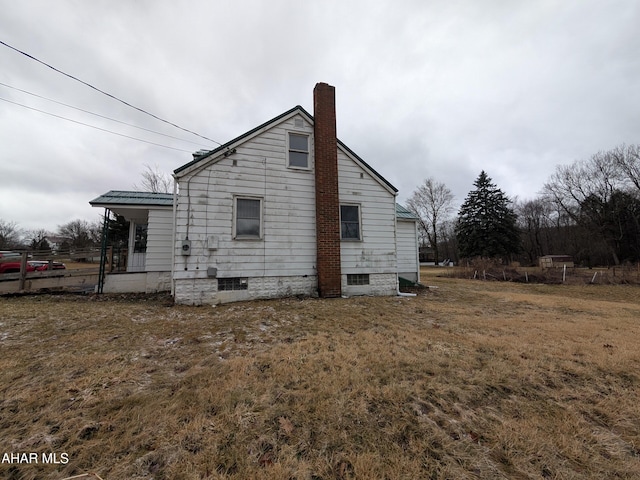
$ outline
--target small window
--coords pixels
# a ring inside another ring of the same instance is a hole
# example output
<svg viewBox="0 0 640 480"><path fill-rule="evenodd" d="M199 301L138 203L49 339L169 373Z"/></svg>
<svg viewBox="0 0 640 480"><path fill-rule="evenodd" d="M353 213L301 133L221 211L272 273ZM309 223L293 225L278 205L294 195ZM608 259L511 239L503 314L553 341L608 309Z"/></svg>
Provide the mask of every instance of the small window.
<svg viewBox="0 0 640 480"><path fill-rule="evenodd" d="M340 208L341 234L341 240L360 240L360 207L357 205L341 205Z"/></svg>
<svg viewBox="0 0 640 480"><path fill-rule="evenodd" d="M247 198L236 198L235 225L235 238L257 239L261 238L261 199Z"/></svg>
<svg viewBox="0 0 640 480"><path fill-rule="evenodd" d="M309 168L309 136L304 134L288 133L288 166L296 168Z"/></svg>
<svg viewBox="0 0 640 480"><path fill-rule="evenodd" d="M218 291L227 291L248 290L248 278L219 278L218 281Z"/></svg>
<svg viewBox="0 0 640 480"><path fill-rule="evenodd" d="M369 285L369 274L347 274L347 285L355 285L353 286L362 285Z"/></svg>

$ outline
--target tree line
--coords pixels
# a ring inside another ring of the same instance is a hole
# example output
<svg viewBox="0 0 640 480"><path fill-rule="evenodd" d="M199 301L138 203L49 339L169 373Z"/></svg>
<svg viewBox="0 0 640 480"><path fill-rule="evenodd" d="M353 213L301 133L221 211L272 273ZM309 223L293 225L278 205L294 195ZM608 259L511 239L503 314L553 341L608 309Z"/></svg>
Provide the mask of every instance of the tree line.
<svg viewBox="0 0 640 480"><path fill-rule="evenodd" d="M58 250L66 251L75 250L83 250L100 246L104 217L100 215L100 219L93 222L77 219L59 226L55 232L50 232L45 229L22 229L16 222L0 218L0 250L26 250L43 253L48 253L52 251L51 238L56 237L63 240L57 246ZM157 165L144 164L145 169L141 174L140 184L134 184L132 188L136 191L158 193L170 193L173 189L173 181L171 176L161 171ZM123 248L127 244L129 222L121 216L114 214L109 223L109 245Z"/></svg>
<svg viewBox="0 0 640 480"><path fill-rule="evenodd" d="M428 178L413 192L407 203L408 208L418 217L420 244L432 250L432 259L440 262L446 259L456 261L478 257L500 259L505 262L517 261L526 265L535 265L540 256L552 254L572 255L576 263L586 266L605 266L640 262L640 145L621 145L611 150L599 152L587 159L556 167L537 198L527 200L509 199L484 170L480 173L456 215L453 210L454 195L444 183ZM58 227L57 232L51 233L44 230L21 230L15 222L0 219L0 250L25 249L41 252L52 251L48 238L55 236L65 239L59 247L65 250L92 248L100 245L102 221L74 220ZM142 181L142 189L149 191L168 191L170 184L163 174L147 165ZM126 245L128 225L123 218L117 216L110 224L110 244Z"/></svg>
<svg viewBox="0 0 640 480"><path fill-rule="evenodd" d="M47 253L52 251L52 238L61 240L57 246L58 250L81 250L95 247L100 245L102 225L99 220L92 222L78 219L59 226L56 232L50 232L44 229L25 230L20 228L16 222L0 219L0 250L27 250L35 252Z"/></svg>
<svg viewBox="0 0 640 480"><path fill-rule="evenodd" d="M408 208L419 218L420 244L431 249L433 260L450 259L456 261L477 257L498 258L505 262L514 261L530 265L536 264L540 256L554 254L572 255L576 263L585 266L605 266L640 262L640 145L622 145L609 150L596 153L586 160L578 160L569 165L559 165L544 185L537 198L526 200L510 199L492 181L486 172L481 172L456 215L453 215L453 195L446 185L429 177L412 194L407 203Z"/></svg>

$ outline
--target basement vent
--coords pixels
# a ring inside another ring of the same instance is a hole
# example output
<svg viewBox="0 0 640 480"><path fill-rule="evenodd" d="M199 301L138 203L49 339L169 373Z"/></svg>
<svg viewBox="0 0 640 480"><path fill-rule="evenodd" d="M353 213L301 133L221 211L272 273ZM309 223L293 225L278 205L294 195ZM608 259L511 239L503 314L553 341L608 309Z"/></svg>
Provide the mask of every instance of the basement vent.
<svg viewBox="0 0 640 480"><path fill-rule="evenodd" d="M248 279L236 277L237 278L218 278L218 291L227 291L248 290Z"/></svg>
<svg viewBox="0 0 640 480"><path fill-rule="evenodd" d="M369 274L347 274L347 285L351 285L355 286L362 285L369 285Z"/></svg>

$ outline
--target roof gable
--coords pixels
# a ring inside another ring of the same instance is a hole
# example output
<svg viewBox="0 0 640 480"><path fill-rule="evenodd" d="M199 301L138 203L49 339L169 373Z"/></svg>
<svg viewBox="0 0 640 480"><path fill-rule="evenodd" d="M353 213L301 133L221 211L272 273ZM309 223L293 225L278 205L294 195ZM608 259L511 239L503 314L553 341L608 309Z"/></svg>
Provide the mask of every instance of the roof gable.
<svg viewBox="0 0 640 480"><path fill-rule="evenodd" d="M399 191L395 187L380 174L354 152L345 144L338 139L338 148L341 148L345 154L346 154L353 160L360 165L360 167L364 169L369 171L375 179L379 181L384 187L391 191L391 193L395 194Z"/></svg>
<svg viewBox="0 0 640 480"><path fill-rule="evenodd" d="M226 152L230 152L234 148L285 120L299 113L306 117L310 124L314 124L314 117L307 112L302 106L298 105L249 131L220 146L215 149L208 151L200 155L194 154L194 159L191 161L174 170L174 175L179 178L202 166L220 158L224 157ZM345 144L338 139L337 141L338 147L348 156L357 163L365 170L369 171L375 179L394 194L399 191L395 187Z"/></svg>
<svg viewBox="0 0 640 480"><path fill-rule="evenodd" d="M308 121L313 125L313 117L302 107L299 105L291 109L222 145L201 155L194 154L194 159L186 164L174 170L174 173L178 178L186 174L203 163L208 163L224 154L228 151L267 130L277 124L298 113L302 114L307 117Z"/></svg>

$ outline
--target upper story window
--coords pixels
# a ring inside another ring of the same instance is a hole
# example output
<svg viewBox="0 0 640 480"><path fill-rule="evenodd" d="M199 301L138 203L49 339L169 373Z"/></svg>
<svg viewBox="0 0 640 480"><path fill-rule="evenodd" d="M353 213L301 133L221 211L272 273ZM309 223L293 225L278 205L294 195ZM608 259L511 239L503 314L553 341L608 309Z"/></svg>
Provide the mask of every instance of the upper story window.
<svg viewBox="0 0 640 480"><path fill-rule="evenodd" d="M310 168L309 156L309 135L289 132L288 135L288 167L307 169Z"/></svg>
<svg viewBox="0 0 640 480"><path fill-rule="evenodd" d="M361 240L360 215L360 205L340 205L340 212L341 234L341 240Z"/></svg>
<svg viewBox="0 0 640 480"><path fill-rule="evenodd" d="M235 230L234 238L239 239L260 239L262 230L261 221L262 223L262 200L259 198L249 198L235 197Z"/></svg>

